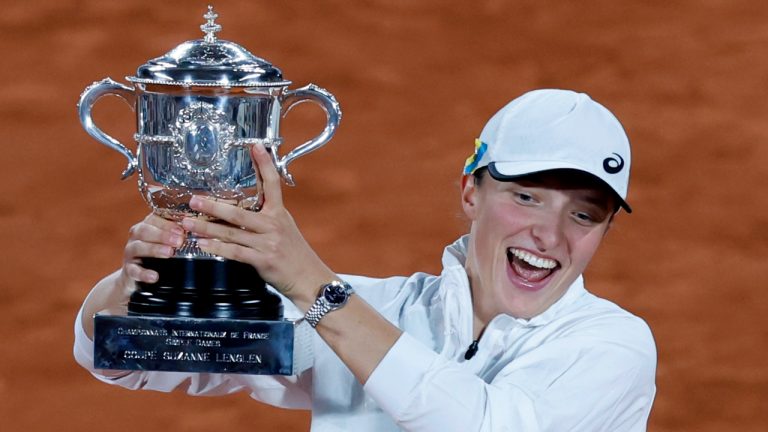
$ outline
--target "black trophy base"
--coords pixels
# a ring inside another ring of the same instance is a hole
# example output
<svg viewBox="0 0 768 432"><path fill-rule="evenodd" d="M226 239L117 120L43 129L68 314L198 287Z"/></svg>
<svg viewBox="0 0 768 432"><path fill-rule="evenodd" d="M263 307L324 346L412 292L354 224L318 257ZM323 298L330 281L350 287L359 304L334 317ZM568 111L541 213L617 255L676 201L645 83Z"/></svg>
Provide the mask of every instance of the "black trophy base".
<svg viewBox="0 0 768 432"><path fill-rule="evenodd" d="M308 351L306 346L297 350L297 341L300 345L307 326L283 319L283 308L280 297L267 289L266 284L253 267L241 262L210 257L173 257L168 259L142 258L142 266L157 271L160 280L152 284L139 283L127 306L127 313L100 313L95 316L94 367L102 369L143 370L280 375L292 375L301 371L302 363L296 356Z"/></svg>
<svg viewBox="0 0 768 432"><path fill-rule="evenodd" d="M311 359L311 338L308 324L301 321L278 320L270 321L255 320L144 316L135 316L103 312L95 315L94 366L99 369L143 370L164 371L253 374L262 375L295 375L307 368Z"/></svg>
<svg viewBox="0 0 768 432"><path fill-rule="evenodd" d="M208 258L194 258L175 257L166 259L152 258L142 258L142 267L156 271L159 275L159 280L154 283L138 283L138 289L132 295L128 305L128 312L132 315L178 317L277 320L283 319L283 307L279 296L269 291L265 283L258 273L251 265L231 260Z"/></svg>

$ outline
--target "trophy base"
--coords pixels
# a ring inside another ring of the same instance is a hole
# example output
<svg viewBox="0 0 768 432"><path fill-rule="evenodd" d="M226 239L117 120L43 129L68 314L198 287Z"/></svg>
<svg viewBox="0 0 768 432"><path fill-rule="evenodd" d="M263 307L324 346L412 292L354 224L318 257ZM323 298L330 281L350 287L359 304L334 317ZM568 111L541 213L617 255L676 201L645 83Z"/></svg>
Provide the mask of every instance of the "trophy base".
<svg viewBox="0 0 768 432"><path fill-rule="evenodd" d="M217 258L194 257L150 258L144 257L141 266L156 271L159 275L159 280L153 284L138 282L138 289L132 294L128 306L129 315L237 319L262 320L280 320L283 315L283 307L279 296L268 290L265 283L253 266L241 262Z"/></svg>
<svg viewBox="0 0 768 432"><path fill-rule="evenodd" d="M210 318L134 316L103 311L94 316L94 368L102 369L254 374L259 375L296 375L311 366L312 348L310 326L302 320L297 321L281 320L276 321Z"/></svg>

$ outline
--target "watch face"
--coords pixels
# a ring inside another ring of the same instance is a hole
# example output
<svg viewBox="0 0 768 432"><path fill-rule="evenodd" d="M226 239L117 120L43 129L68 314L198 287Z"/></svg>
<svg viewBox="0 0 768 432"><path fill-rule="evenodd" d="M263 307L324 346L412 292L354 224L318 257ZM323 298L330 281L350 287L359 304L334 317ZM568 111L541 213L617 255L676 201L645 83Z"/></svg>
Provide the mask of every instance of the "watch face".
<svg viewBox="0 0 768 432"><path fill-rule="evenodd" d="M343 285L328 285L325 290L324 296L327 301L333 305L338 305L344 303L348 297L347 291Z"/></svg>

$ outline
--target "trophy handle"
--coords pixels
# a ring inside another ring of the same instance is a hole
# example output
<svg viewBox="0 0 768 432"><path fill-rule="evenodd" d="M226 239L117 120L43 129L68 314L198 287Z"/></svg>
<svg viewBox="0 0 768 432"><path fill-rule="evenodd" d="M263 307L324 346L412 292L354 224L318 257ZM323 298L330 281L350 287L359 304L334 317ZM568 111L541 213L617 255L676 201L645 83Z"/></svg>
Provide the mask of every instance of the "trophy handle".
<svg viewBox="0 0 768 432"><path fill-rule="evenodd" d="M110 95L118 96L131 106L134 111L135 98L134 89L130 87L117 82L110 78L106 78L89 85L81 95L78 104L79 117L82 125L88 134L101 143L119 152L128 159L128 164L122 175L122 180L133 174L137 168L138 162L133 153L125 146L114 138L108 135L98 128L94 123L91 116L92 107L95 102L103 96Z"/></svg>
<svg viewBox="0 0 768 432"><path fill-rule="evenodd" d="M320 106L326 114L327 120L326 126L321 134L291 150L287 155L276 161L276 166L278 171L287 183L292 186L295 184L291 175L287 170L287 165L295 159L313 151L326 144L334 135L342 115L339 104L334 96L326 90L313 84L291 91L286 91L282 99L284 106L282 116L285 117L290 110L295 106L304 102L312 102Z"/></svg>

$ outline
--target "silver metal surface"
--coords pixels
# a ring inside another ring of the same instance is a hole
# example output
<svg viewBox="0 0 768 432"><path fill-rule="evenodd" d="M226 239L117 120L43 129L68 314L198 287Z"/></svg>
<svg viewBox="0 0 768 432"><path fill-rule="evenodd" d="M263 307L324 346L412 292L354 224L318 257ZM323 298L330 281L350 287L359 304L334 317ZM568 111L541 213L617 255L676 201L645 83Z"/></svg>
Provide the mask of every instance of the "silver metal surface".
<svg viewBox="0 0 768 432"><path fill-rule="evenodd" d="M333 137L341 118L340 106L331 93L313 84L293 90L286 88L291 82L283 79L281 71L265 60L255 56L239 45L215 37L222 27L215 22L217 15L210 6L201 29L206 33L203 39L184 42L167 53L139 67L135 76L127 77L133 87L106 78L87 87L81 96L78 106L80 120L86 132L98 141L122 154L129 161L122 178L137 172L140 192L156 214L172 220L199 215L189 208L189 199L194 195L204 195L255 211L259 209L264 199L261 180L250 157L250 147L257 143L265 145L270 152L277 169L288 185L295 184L287 166L293 161L321 147ZM283 141L279 131L280 121L295 105L309 101L321 107L326 115L326 126L319 135L295 148L281 157L278 150ZM91 115L93 105L103 96L121 97L136 113L136 153L95 125ZM190 245L186 252L200 249Z"/></svg>
<svg viewBox="0 0 768 432"><path fill-rule="evenodd" d="M151 60L138 68L135 76L125 77L133 83L156 84L190 87L194 86L227 88L236 87L278 87L290 85L291 82L283 79L281 70L262 58L256 57L241 46L233 42L217 39L215 33L222 31L222 26L214 22L218 16L209 5L209 10L203 17L208 21L199 27L205 34L203 39L184 42L162 56Z"/></svg>
<svg viewBox="0 0 768 432"><path fill-rule="evenodd" d="M341 118L341 112L339 104L333 95L328 91L313 84L311 84L293 91L287 91L282 102L287 104L282 116L284 116L295 106L304 102L313 102L321 106L326 113L327 123L322 133L316 137L294 149L276 163L279 172L289 185L295 185L294 180L287 170L287 165L292 161L315 150L323 145L330 140L335 133Z"/></svg>
<svg viewBox="0 0 768 432"><path fill-rule="evenodd" d="M122 180L133 174L137 168L137 160L130 150L121 143L115 139L101 131L93 122L91 115L92 107L96 100L105 95L112 95L117 96L124 100L134 111L135 97L132 88L117 82L116 82L109 77L88 86L81 95L78 105L79 116L81 123L88 134L97 140L114 149L124 155L128 160L128 165L122 174Z"/></svg>
<svg viewBox="0 0 768 432"><path fill-rule="evenodd" d="M188 233L184 242L181 247L175 248L174 257L179 258L211 259L222 261L225 259L223 258L206 252L201 249L197 241L198 237L191 233Z"/></svg>
<svg viewBox="0 0 768 432"><path fill-rule="evenodd" d="M201 30L205 33L205 42L210 43L214 43L216 39L215 33L221 31L222 27L218 24L215 23L215 19L219 16L213 11L213 6L209 5L208 8L208 12L203 16L207 21L206 23L200 26Z"/></svg>

